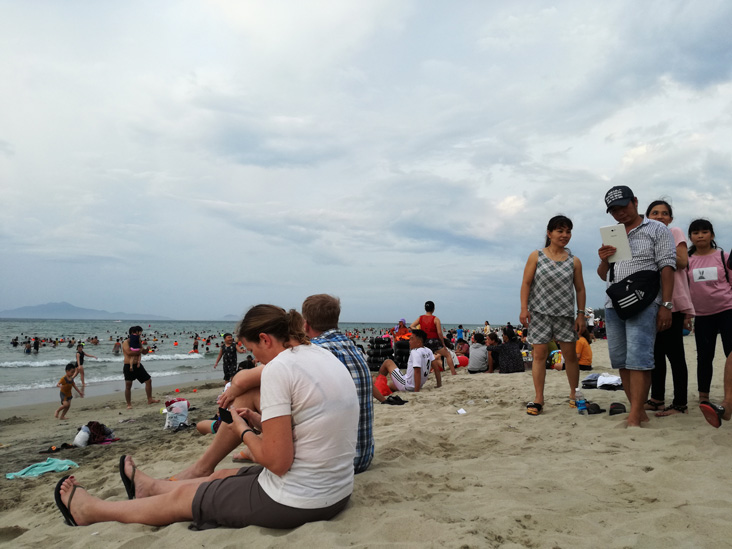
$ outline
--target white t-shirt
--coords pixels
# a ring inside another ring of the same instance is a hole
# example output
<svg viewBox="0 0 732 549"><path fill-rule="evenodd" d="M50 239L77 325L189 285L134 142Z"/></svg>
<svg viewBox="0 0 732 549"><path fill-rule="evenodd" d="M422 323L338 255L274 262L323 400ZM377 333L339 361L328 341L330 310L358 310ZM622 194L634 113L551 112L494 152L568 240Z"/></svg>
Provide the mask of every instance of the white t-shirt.
<svg viewBox="0 0 732 549"><path fill-rule="evenodd" d="M278 503L301 509L314 509L331 506L353 492L354 461L359 413L359 406L355 385L348 370L332 353L314 345L301 345L282 352L264 367L261 378L260 398L263 421L287 415L292 415L294 459L290 470L280 477L265 468L257 479L265 492Z"/></svg>
<svg viewBox="0 0 732 549"><path fill-rule="evenodd" d="M406 373L404 377L408 391L414 391L415 386L414 381L414 368L421 368L421 387L423 387L426 381L430 371L431 363L435 358L431 350L426 347L421 347L416 349L412 349L409 356Z"/></svg>

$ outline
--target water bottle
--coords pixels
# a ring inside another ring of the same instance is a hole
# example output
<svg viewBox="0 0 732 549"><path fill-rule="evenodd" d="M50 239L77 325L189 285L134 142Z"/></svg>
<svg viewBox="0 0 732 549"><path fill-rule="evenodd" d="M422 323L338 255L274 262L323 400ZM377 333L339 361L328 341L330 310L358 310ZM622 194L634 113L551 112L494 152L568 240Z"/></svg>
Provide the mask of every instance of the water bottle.
<svg viewBox="0 0 732 549"><path fill-rule="evenodd" d="M575 394L575 400L579 414L586 415L587 413L587 402L581 390L578 387Z"/></svg>

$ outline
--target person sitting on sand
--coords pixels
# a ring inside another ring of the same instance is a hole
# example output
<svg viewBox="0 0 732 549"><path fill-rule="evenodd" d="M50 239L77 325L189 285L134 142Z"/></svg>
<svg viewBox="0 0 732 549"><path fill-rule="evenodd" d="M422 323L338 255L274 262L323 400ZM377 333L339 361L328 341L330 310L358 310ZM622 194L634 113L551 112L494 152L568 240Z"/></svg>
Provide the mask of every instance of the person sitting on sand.
<svg viewBox="0 0 732 549"><path fill-rule="evenodd" d="M485 342L485 338L482 332L475 332L472 337L471 350L467 369L469 374L483 373L488 371L488 351Z"/></svg>
<svg viewBox="0 0 732 549"><path fill-rule="evenodd" d="M487 346L487 351L498 354L498 365L489 366L489 373L493 372L496 367L501 374L516 373L525 371L522 354L520 348L520 343L513 329L507 326L503 328L502 333L503 343L499 345L491 344ZM490 339L494 341L498 338L492 333Z"/></svg>
<svg viewBox="0 0 732 549"><path fill-rule="evenodd" d="M410 350L406 374L402 375L401 371L392 359L386 359L380 367L378 375L387 376L387 385L392 391L413 392L419 392L426 382L431 369L435 370L436 387L441 387L441 376L437 362L431 350L424 346L428 335L420 329L413 329L409 342ZM376 389L374 396L380 402L384 402L388 399Z"/></svg>
<svg viewBox="0 0 732 549"><path fill-rule="evenodd" d="M302 315L293 310L287 311L272 305L257 305L248 310L237 331L237 337L266 365L261 376L261 414L246 408L231 408L232 422L229 426L233 435L247 446L259 465L219 471L205 478L176 481L157 480L139 471L131 457L123 456L119 463L120 474L130 501L105 501L92 496L72 477L66 477L58 483L55 493L56 503L70 525L86 525L107 521L164 526L175 522L192 521L195 528L204 529L221 526L237 528L253 525L269 528L295 528L311 521L329 520L345 508L353 491L356 436L359 408L355 386L348 371L330 352L310 343L303 329Z"/></svg>
<svg viewBox="0 0 732 549"><path fill-rule="evenodd" d="M227 423L222 423L219 428L211 444L196 462L173 477L177 480L203 477L212 474L219 463L239 445L240 441ZM260 411L260 381L265 364L261 364L252 369L239 371L233 378L230 386L219 398L219 405L225 408L233 405L238 408L248 408L256 411ZM357 377L364 375L357 372L355 361L341 361L350 373L359 396L360 407L358 440L364 442L364 429L372 429L372 408L367 407L366 402L370 405L373 392L370 382L357 384ZM333 326L334 317L324 313L328 308L310 307L309 300L314 296L310 296L303 304L304 321L310 326ZM357 445L357 451L354 461L355 473L363 472L370 462L374 451L371 443ZM346 356L343 352L348 344L343 341L343 348L337 353L333 344L323 345L337 357ZM249 459L248 450L243 450L236 455L235 459ZM325 338L314 337L313 343L320 345ZM334 327L330 329L337 329L337 315ZM327 334L329 330L322 333Z"/></svg>
<svg viewBox="0 0 732 549"><path fill-rule="evenodd" d="M65 374L56 386L60 388L61 405L55 412L54 417L62 420L66 420L66 415L70 407L70 403L73 397L72 394L72 388L77 391L80 397L84 398L84 392L79 390L76 386L73 380L75 376L76 364L73 362L69 362L65 368Z"/></svg>

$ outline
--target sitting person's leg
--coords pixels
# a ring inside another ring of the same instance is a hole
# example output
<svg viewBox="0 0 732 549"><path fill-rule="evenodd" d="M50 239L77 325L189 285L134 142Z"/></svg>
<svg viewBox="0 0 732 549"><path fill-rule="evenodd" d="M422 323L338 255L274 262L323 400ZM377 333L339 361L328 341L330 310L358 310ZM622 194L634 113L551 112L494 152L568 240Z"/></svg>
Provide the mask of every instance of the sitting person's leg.
<svg viewBox="0 0 732 549"><path fill-rule="evenodd" d="M229 424L222 423L219 428L211 443L204 453L196 462L173 477L174 480L181 480L206 477L212 474L219 463L241 444L241 440ZM249 391L236 398L233 407L238 408L248 408L260 412L260 393L258 388Z"/></svg>

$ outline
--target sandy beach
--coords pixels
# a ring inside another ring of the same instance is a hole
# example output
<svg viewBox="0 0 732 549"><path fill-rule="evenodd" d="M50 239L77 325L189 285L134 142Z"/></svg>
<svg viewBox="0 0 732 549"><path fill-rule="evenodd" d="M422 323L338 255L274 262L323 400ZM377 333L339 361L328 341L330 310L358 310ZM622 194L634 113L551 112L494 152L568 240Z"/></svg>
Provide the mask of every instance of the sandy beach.
<svg viewBox="0 0 732 549"><path fill-rule="evenodd" d="M727 465L732 457L732 424L716 430L707 424L696 406L695 350L693 338L686 338L691 413L653 419L644 429L625 429L623 415L582 416L568 407L566 377L563 372L547 371L546 411L536 418L525 414L525 403L533 397L530 373L506 375L469 375L461 368L457 377L445 376L443 387L435 390L433 379L422 393L408 395L405 407L375 405L376 456L369 470L357 476L350 506L333 521L309 524L295 530L277 531L254 527L190 532L187 522L161 528L110 523L77 528L66 527L53 502L53 487L65 473L49 473L36 478L7 480L3 474L0 502L0 542L15 547L281 547L572 547L726 547L732 533L727 514L732 496L732 473ZM56 403L0 409L0 454L5 474L51 457L73 460L81 466L72 472L91 493L106 499L124 500L125 492L116 469L120 454L133 454L140 468L153 476L168 477L196 459L211 440L192 430L175 433L164 430L160 405L146 406L142 389L133 391L134 410L127 410L120 394L73 400L67 423L53 419ZM121 440L110 445L71 449L47 456L38 451L73 440L78 427L94 420L107 424ZM214 412L219 382L178 387L197 409L191 412L191 420L208 419ZM589 390L586 397L607 410L611 402L628 403L622 391ZM610 371L605 340L593 344L595 372ZM723 352L718 348L711 398L719 402L722 394ZM154 388L157 399L174 393L175 387ZM667 402L671 396L671 373L667 379ZM228 460L220 468L236 466Z"/></svg>

